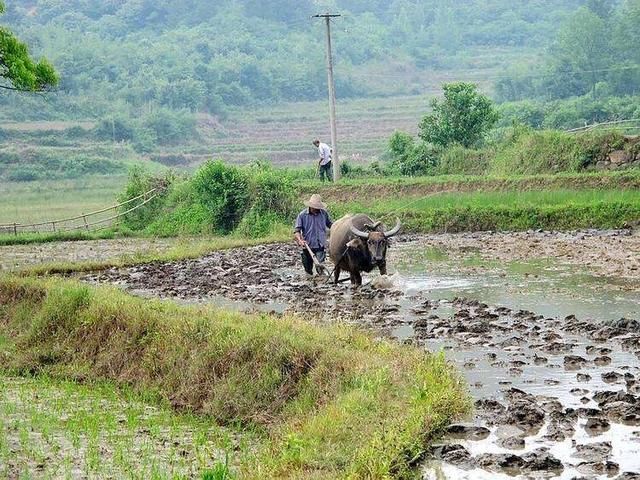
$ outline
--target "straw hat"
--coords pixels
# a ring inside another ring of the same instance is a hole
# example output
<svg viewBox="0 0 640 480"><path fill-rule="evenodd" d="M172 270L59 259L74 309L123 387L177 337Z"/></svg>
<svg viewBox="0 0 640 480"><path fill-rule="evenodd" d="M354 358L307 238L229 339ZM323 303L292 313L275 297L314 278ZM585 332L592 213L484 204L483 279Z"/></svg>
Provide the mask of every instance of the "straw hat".
<svg viewBox="0 0 640 480"><path fill-rule="evenodd" d="M322 197L318 194L313 194L308 201L304 202L304 204L308 207L314 208L320 210L326 210L327 208L326 203L325 205L322 201Z"/></svg>

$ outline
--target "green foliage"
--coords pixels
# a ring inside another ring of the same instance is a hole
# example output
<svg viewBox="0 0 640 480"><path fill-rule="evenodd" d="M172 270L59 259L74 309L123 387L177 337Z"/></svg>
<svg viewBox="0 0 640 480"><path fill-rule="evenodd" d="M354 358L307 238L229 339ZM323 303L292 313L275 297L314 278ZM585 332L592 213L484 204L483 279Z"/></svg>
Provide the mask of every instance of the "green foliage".
<svg viewBox="0 0 640 480"><path fill-rule="evenodd" d="M267 164L260 163L244 168L227 165L219 161L210 161L200 167L193 177L173 184L162 204L161 211L136 225L136 229L145 231L152 234L165 236L183 234L215 233L228 234L235 230L241 235L248 238L264 237L285 223L289 223L297 208L293 177L285 171L275 169Z"/></svg>
<svg viewBox="0 0 640 480"><path fill-rule="evenodd" d="M118 142L135 140L136 132L135 128L130 120L126 118L119 118L104 118L94 127L93 132L94 136L99 140L114 141Z"/></svg>
<svg viewBox="0 0 640 480"><path fill-rule="evenodd" d="M436 171L439 175L461 174L466 175L482 175L486 173L489 167L489 161L491 154L487 149L483 150L469 149L457 144L455 144L440 151L438 165Z"/></svg>
<svg viewBox="0 0 640 480"><path fill-rule="evenodd" d="M59 78L52 65L44 58L37 62L33 61L25 44L16 38L9 29L0 26L0 67L2 71L0 75L6 83L2 86L7 89L32 92L48 90L58 84ZM5 12L4 3L0 3L0 14Z"/></svg>
<svg viewBox="0 0 640 480"><path fill-rule="evenodd" d="M640 91L640 55L637 47L640 37L637 26L640 19L640 0L628 0L620 2L610 2L603 0L589 0L586 5L576 9L562 25L541 61L514 66L509 74L496 82L496 93L499 100L513 101L528 98L550 99L567 98L589 94L593 99L609 95L637 95Z"/></svg>
<svg viewBox="0 0 640 480"><path fill-rule="evenodd" d="M137 166L131 168L128 181L123 192L117 198L118 202L121 203L143 195L153 189L158 189L151 194L156 194L155 198L149 200L145 205L130 212L123 216L120 220L123 227L132 230L141 230L151 223L157 216L162 208L170 187L176 180L173 174L170 172L163 177L155 177L146 172L143 168ZM142 201L146 201L146 197L142 197L141 199L124 205L120 207L121 213L124 213Z"/></svg>
<svg viewBox="0 0 640 480"><path fill-rule="evenodd" d="M12 115L34 117L67 115L74 118L108 116L119 111L135 118L152 107L220 115L231 106L284 101L305 101L323 98L326 93L323 51L317 45L323 40L321 24L301 20L317 10L315 2L290 0L218 2L207 0L188 0L178 8L167 0L80 1L76 0L33 0L10 2L6 18L64 72L60 93L46 105L22 98L8 100ZM489 3L441 1L437 2L337 0L331 7L344 14L333 37L341 59L336 83L338 97L412 93L419 76L433 74L433 70L475 70L479 63L495 72L515 55L530 57L554 35L560 23L584 1L580 0L551 1L497 0ZM398 80L393 72L408 71L407 81ZM486 52L487 62L475 58L476 52ZM380 74L369 74L384 65Z"/></svg>
<svg viewBox="0 0 640 480"><path fill-rule="evenodd" d="M609 39L610 35L605 20L585 6L578 10L560 30L556 40L550 51L551 70L558 95L564 97L591 92L595 95L596 84L603 78L600 71L608 69L612 62ZM586 73L582 75L574 75L576 71Z"/></svg>
<svg viewBox="0 0 640 480"><path fill-rule="evenodd" d="M409 134L397 131L389 138L389 150L391 157L391 171L398 174L414 176L432 173L434 168L437 164L437 153L435 148L431 145L422 141L417 141Z"/></svg>
<svg viewBox="0 0 640 480"><path fill-rule="evenodd" d="M486 96L478 92L477 85L468 83L458 82L443 85L444 95L444 100L434 99L431 103L432 113L426 115L420 123L420 137L426 142L445 147L455 143L468 147L477 144L495 124L498 120L499 116L493 105L492 101Z"/></svg>
<svg viewBox="0 0 640 480"><path fill-rule="evenodd" d="M495 157L491 161L491 173L500 175L552 173L561 172L579 172L601 160L605 160L610 152L624 147L623 136L618 132L597 131L578 134L569 134L564 132L552 130L536 131L526 127L515 127L502 144L498 145Z"/></svg>
<svg viewBox="0 0 640 480"><path fill-rule="evenodd" d="M640 96L602 97L594 99L590 94L578 97L554 101L526 100L504 103L499 106L501 117L500 126L510 126L514 123L528 125L535 128L564 129L570 129L618 119L635 119L640 118Z"/></svg>
<svg viewBox="0 0 640 480"><path fill-rule="evenodd" d="M122 173L126 173L127 167L125 163L98 156L83 154L66 154L53 150L36 149L30 148L21 151L7 150L0 150L0 179L11 181L18 181L22 182L39 180L62 179L74 179L89 175L108 175Z"/></svg>
<svg viewBox="0 0 640 480"><path fill-rule="evenodd" d="M209 224L213 226L215 232L224 234L229 233L237 226L250 207L250 186L247 174L238 167L227 165L220 161L208 161L198 169L191 182L198 203L205 208L209 216Z"/></svg>

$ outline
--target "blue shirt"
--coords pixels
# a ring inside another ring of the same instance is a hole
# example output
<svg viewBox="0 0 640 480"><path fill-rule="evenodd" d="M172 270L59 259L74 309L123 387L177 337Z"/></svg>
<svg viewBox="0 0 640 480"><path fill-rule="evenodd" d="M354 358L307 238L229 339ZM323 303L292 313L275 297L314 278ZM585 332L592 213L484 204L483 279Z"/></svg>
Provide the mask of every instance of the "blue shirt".
<svg viewBox="0 0 640 480"><path fill-rule="evenodd" d="M326 229L331 227L332 222L327 211L323 210L319 210L317 214L313 215L309 213L309 209L307 208L298 215L295 225L295 232L301 232L304 239L308 244L311 249L318 249L325 248L326 240Z"/></svg>

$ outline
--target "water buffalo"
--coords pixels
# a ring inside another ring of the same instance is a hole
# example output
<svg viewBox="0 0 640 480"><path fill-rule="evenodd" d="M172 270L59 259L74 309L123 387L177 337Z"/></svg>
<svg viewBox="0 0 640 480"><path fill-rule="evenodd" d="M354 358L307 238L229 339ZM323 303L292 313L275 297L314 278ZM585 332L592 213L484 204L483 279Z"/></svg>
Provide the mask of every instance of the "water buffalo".
<svg viewBox="0 0 640 480"><path fill-rule="evenodd" d="M389 238L397 234L401 227L400 220L396 221L396 225L391 231L384 231L384 226L379 222L374 222L369 216L362 214L346 215L335 222L331 227L330 234L329 254L335 265L334 276L334 282L338 283L341 271L345 270L349 272L352 285L362 285L361 272L370 272L377 266L382 275L386 275L386 252Z"/></svg>

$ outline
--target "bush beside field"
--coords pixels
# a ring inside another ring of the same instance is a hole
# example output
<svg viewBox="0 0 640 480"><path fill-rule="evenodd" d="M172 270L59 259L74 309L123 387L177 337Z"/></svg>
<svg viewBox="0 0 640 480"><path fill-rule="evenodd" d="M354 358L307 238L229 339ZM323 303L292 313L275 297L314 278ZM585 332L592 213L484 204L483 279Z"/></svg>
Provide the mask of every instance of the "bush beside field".
<svg viewBox="0 0 640 480"><path fill-rule="evenodd" d="M378 341L349 327L316 327L294 319L251 316L204 308L179 307L171 303L134 298L109 287L97 288L62 279L18 279L5 277L0 280L0 356L5 373L49 376L82 381L108 380L184 411L208 416L220 424L257 433L262 440L251 457L240 459L242 478L334 478L412 478L412 464L451 420L470 410L464 385L440 355L430 355L419 349Z"/></svg>
<svg viewBox="0 0 640 480"><path fill-rule="evenodd" d="M577 173L602 168L640 168L640 140L636 137L627 137L617 131L600 130L581 133L569 133L558 130L535 130L530 127L520 125L507 130L481 147L468 148L455 144L445 147L435 148L398 131L389 139L389 153L391 161L386 172L410 175L498 175L502 176L565 173ZM611 163L611 154L617 151L619 164Z"/></svg>

